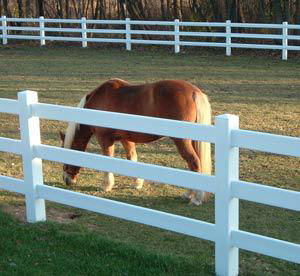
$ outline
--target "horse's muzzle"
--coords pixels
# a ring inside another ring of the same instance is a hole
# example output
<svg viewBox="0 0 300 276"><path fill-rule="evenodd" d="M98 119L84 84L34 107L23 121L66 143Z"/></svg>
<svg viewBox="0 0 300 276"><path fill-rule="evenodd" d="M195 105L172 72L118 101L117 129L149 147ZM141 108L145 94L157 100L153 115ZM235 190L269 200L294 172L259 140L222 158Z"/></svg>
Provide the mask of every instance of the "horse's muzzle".
<svg viewBox="0 0 300 276"><path fill-rule="evenodd" d="M76 183L76 179L73 179L68 173L64 172L63 175L63 180L66 184L67 185L69 186Z"/></svg>

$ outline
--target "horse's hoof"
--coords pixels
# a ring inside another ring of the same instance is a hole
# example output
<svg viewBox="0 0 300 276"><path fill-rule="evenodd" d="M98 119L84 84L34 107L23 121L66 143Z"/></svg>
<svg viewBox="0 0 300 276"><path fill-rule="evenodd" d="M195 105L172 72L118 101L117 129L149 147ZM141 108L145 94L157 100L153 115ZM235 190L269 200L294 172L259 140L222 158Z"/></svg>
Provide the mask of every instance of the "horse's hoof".
<svg viewBox="0 0 300 276"><path fill-rule="evenodd" d="M76 180L71 178L68 174L64 174L63 179L65 183L67 186L72 186L70 185L76 184Z"/></svg>
<svg viewBox="0 0 300 276"><path fill-rule="evenodd" d="M190 202L188 203L191 205L196 205L197 206L202 205L202 201L194 198L191 198Z"/></svg>
<svg viewBox="0 0 300 276"><path fill-rule="evenodd" d="M112 191L112 187L110 186L105 186L107 187L102 187L102 191L104 192L108 192Z"/></svg>
<svg viewBox="0 0 300 276"><path fill-rule="evenodd" d="M142 179L136 179L136 180L133 186L134 189L141 190L143 187L144 180Z"/></svg>
<svg viewBox="0 0 300 276"><path fill-rule="evenodd" d="M184 194L182 194L181 198L184 200L190 200L191 198L191 193L189 191L185 192Z"/></svg>

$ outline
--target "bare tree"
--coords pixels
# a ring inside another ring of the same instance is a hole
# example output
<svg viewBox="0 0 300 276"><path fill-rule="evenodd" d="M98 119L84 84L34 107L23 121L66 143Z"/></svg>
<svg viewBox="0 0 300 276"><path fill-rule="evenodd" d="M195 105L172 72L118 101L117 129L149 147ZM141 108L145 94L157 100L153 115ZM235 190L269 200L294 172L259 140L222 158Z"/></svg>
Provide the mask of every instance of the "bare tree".
<svg viewBox="0 0 300 276"><path fill-rule="evenodd" d="M166 5L166 1L164 0L159 1L161 2L161 14L163 19L167 19Z"/></svg>
<svg viewBox="0 0 300 276"><path fill-rule="evenodd" d="M25 15L26 17L30 17L31 13L31 1L30 0L26 0L25 3Z"/></svg>
<svg viewBox="0 0 300 276"><path fill-rule="evenodd" d="M18 15L21 19L22 18L24 17L23 8L23 1L21 0L17 0L18 10Z"/></svg>
<svg viewBox="0 0 300 276"><path fill-rule="evenodd" d="M173 4L174 18L181 20L182 20L181 10L180 7L180 1L178 0L173 0Z"/></svg>
<svg viewBox="0 0 300 276"><path fill-rule="evenodd" d="M44 0L36 0L36 15L37 17L42 16L44 16L45 15L44 10Z"/></svg>
<svg viewBox="0 0 300 276"><path fill-rule="evenodd" d="M10 8L9 10L8 0L3 0L3 11L4 15L8 16L6 17L11 17Z"/></svg>

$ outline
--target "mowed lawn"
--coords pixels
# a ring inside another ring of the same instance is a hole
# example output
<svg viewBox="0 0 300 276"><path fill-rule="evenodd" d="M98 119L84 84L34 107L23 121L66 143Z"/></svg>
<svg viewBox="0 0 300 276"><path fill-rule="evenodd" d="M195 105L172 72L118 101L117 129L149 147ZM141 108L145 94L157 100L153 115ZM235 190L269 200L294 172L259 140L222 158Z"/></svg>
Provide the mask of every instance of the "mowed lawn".
<svg viewBox="0 0 300 276"><path fill-rule="evenodd" d="M15 46L0 47L0 97L16 99L17 92L27 89L38 91L40 102L76 106L81 97L109 78L121 78L135 84L165 79L184 79L202 88L209 95L214 116L226 113L238 115L240 119L240 127L244 129L300 137L300 61L298 56L283 62L278 56L263 55L263 51L248 55L225 57L223 51L188 50L178 56L166 48L137 48L130 52L120 48L88 48L55 46L46 48L19 45ZM3 212L0 217L0 250L0 273L10 275L14 273L83 274L85 267L91 275L101 271L102 275L171 275L214 274L214 243L82 210L47 202L48 218L49 222L36 225L24 224L24 198L16 194L0 191L0 208L14 216L13 220ZM134 179L117 175L115 189L109 193L102 192L100 187L103 180L103 173L88 169L83 169L77 184L70 188L65 186L62 180L62 164L43 161L45 184L169 212L214 223L214 199L202 206L191 206L180 198L184 190L173 186L147 181L140 192L129 187ZM300 191L300 159L240 149L240 176L242 180L283 188ZM240 229L300 244L300 213L240 200ZM240 250L240 275L300 275L300 265ZM157 142L138 146L138 155L141 162L188 169L170 141L165 138ZM0 152L0 174L22 178L22 161L19 156ZM42 143L60 146L59 131L66 129L66 123L41 120ZM18 117L0 113L0 136L19 139ZM100 153L99 147L93 138L87 151ZM116 150L117 158L126 158L122 147L118 144Z"/></svg>

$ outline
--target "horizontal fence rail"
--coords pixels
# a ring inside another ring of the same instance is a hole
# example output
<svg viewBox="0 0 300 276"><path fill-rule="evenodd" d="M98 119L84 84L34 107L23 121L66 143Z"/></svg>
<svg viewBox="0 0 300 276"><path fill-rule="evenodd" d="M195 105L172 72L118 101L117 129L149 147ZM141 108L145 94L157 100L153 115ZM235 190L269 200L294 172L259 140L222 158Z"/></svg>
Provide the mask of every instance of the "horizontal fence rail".
<svg viewBox="0 0 300 276"><path fill-rule="evenodd" d="M16 154L22 154L23 152L23 146L21 141L19 140L7 138L0 137L0 151L9 152Z"/></svg>
<svg viewBox="0 0 300 276"><path fill-rule="evenodd" d="M284 241L263 236L243 231L232 231L231 235L233 236L231 241L233 246L238 246L239 248L258 253L273 257L278 258L297 263L300 263L300 245Z"/></svg>
<svg viewBox="0 0 300 276"><path fill-rule="evenodd" d="M193 219L167 213L146 208L132 205L116 201L83 194L45 185L41 185L36 188L39 196L47 200L53 201L58 203L65 204L75 207L82 208L87 210L96 212L145 224L188 235L213 241L215 240L215 230L213 224L200 221Z"/></svg>
<svg viewBox="0 0 300 276"><path fill-rule="evenodd" d="M0 114L1 112L4 113L15 114L19 114L19 105L18 101L14 100L6 99L1 99L0 97Z"/></svg>
<svg viewBox="0 0 300 276"><path fill-rule="evenodd" d="M25 194L25 184L23 180L10 177L0 175L0 189L18 193Z"/></svg>
<svg viewBox="0 0 300 276"><path fill-rule="evenodd" d="M225 22L180 22L177 18L173 21L150 21L132 20L128 18L125 20L92 20L84 18L78 19L48 19L43 17L37 18L7 18L3 15L0 19L0 32L3 44L7 44L9 40L39 40L42 46L46 44L46 41L62 41L81 42L83 47L87 47L89 43L118 43L125 44L127 50L131 50L131 44L165 45L174 46L175 53L180 53L180 46L184 46L221 47L226 48L226 55L230 57L232 48L266 49L282 51L282 59L286 60L288 57L288 51L300 51L300 25L291 25L286 22L279 24L234 23L229 20ZM144 25L154 30L143 30ZM97 37L99 34L111 36L109 37ZM248 33L253 29L258 30L256 33ZM25 25L23 26L15 26L16 23ZM206 28L210 28L213 31L208 32ZM60 24L67 24L67 27ZM102 28L97 28L100 24ZM102 27L107 25L107 29Z"/></svg>
<svg viewBox="0 0 300 276"><path fill-rule="evenodd" d="M231 189L232 196L237 198L273 206L284 208L297 211L300 211L300 192L293 191L272 187L262 185L243 181L233 181Z"/></svg>
<svg viewBox="0 0 300 276"><path fill-rule="evenodd" d="M31 91L19 92L18 100L0 99L0 112L19 115L21 140L0 137L0 151L22 154L24 174L24 180L0 175L0 189L25 194L26 203L27 221L34 222L46 220L45 205L45 200L51 201L145 224L215 242L215 263L217 275L237 275L239 262L239 248L282 259L300 264L300 245L260 235L239 230L238 221L239 214L238 201L242 199L296 211L300 212L300 192L271 187L239 180L238 169L239 165L238 152L239 147L295 157L300 157L299 150L300 138L283 136L244 130L240 130L238 126L238 117L231 115L216 116L216 125L210 126L177 121L118 113L93 110L38 103L37 94ZM73 121L78 123L126 130L210 142L215 144L215 153L216 171L214 176L187 171L104 156L41 144L39 118L54 120ZM215 193L215 224L141 207L49 186L43 184L42 165L42 160L47 160L110 172L115 172L123 175L141 178L195 190L202 190Z"/></svg>
<svg viewBox="0 0 300 276"><path fill-rule="evenodd" d="M127 176L137 177L158 182L166 183L182 187L198 190L204 190L210 192L215 192L215 177L213 176L201 174L189 171L180 170L171 168L148 164L138 162L134 162L122 159L108 157L90 153L84 153L77 151L42 145L38 145L34 147L35 156L46 160L65 163L71 165L90 168L92 169L110 172L110 171Z"/></svg>
<svg viewBox="0 0 300 276"><path fill-rule="evenodd" d="M35 116L46 119L68 121L73 121L78 123L99 126L126 130L171 137L178 138L197 140L214 142L216 135L214 126L205 125L201 125L201 129L199 129L199 125L187 122L143 116L137 116L129 114L95 110L78 108L73 108L56 105L38 103L32 105L32 114Z"/></svg>
<svg viewBox="0 0 300 276"><path fill-rule="evenodd" d="M290 137L252 131L242 130L232 130L232 146L267 152L276 154L287 155L295 157L300 157L300 139L296 137ZM255 143L252 141L255 140Z"/></svg>

